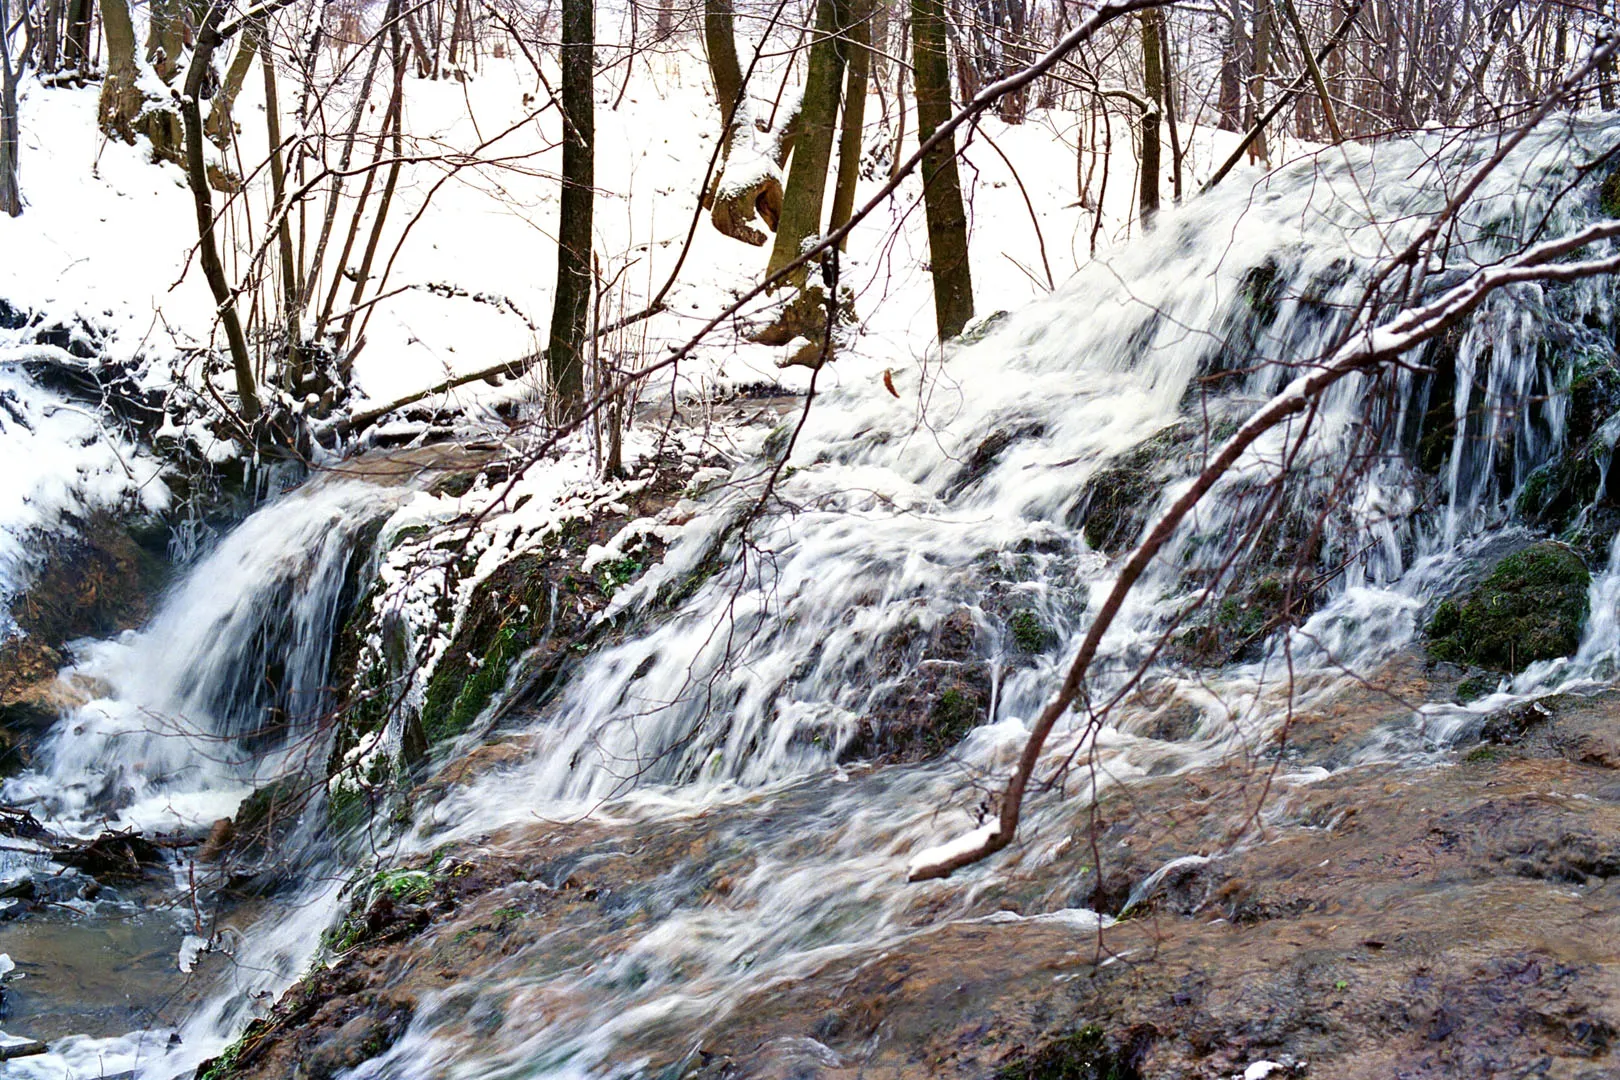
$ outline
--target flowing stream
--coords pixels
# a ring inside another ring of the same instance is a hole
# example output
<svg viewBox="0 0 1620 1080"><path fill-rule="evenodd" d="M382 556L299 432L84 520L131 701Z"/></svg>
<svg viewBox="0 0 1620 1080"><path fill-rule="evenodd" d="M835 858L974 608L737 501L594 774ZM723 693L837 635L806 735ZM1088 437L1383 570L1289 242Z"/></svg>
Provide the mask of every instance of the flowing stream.
<svg viewBox="0 0 1620 1080"><path fill-rule="evenodd" d="M614 602L632 615L664 587L719 564L680 607L588 657L558 696L503 729L530 746L525 762L453 788L398 835L395 854L419 854L538 821L655 822L716 837L717 863L679 862L629 894L641 918L582 960L578 941L547 937L422 1001L404 1038L351 1075L381 1078L595 1076L634 1067L622 1049L663 1031L695 1044L748 994L806 977L834 958L874 952L949 920L991 916L985 900L1008 874L1034 875L1068 839L1068 822L1092 785L1206 766L1271 738L1289 711L1332 697L1350 671L1372 671L1410 642L1427 606L1471 554L1507 528L1515 493L1566 442L1568 357L1614 353L1608 284L1503 290L1443 345L1391 380L1349 379L1328 394L1309 432L1287 427L1256 446L1186 524L1136 589L1092 673L1092 701L1106 700L1232 557L1269 557L1252 526L1269 503L1278 462L1290 454L1284 507L1345 507L1323 518L1315 564L1335 569L1308 621L1215 673L1157 660L1155 705L1128 698L1092 736L1079 715L1051 741L1051 762L1080 751L1099 763L1064 792L1035 798L1015 848L946 882L906 885L907 859L978 824L973 786L1003 776L1111 583L1112 563L1083 539L1086 479L1171 428L1181 457L1196 462L1225 429L1331 346L1359 301L1369 268L1410 240L1492 145L1431 138L1323 153L1248 188L1236 180L1166 216L1156 232L1001 323L982 341L898 378L899 399L854 378L817 399L767 512L751 518L765 469L754 459L712 490L665 560ZM78 669L108 692L62 719L37 770L8 782L4 795L82 833L106 821L151 828L206 825L303 753L324 760L301 736L326 707L327 661L363 525L391 512L398 490L328 480L304 486L256 513L189 571L147 630L89 648ZM312 855L301 895L266 909L238 945L230 971L177 1029L64 1041L51 1056L12 1063L18 1076L183 1075L235 1034L261 992L278 992L308 964L343 900L330 866ZM1439 290L1531 235L1556 235L1597 213L1592 182L1559 199L1615 137L1614 123L1563 118L1530 138L1471 200L1427 287ZM870 771L837 764L869 715L902 688L922 641L961 626L990 674L989 714L947 758ZM1610 679L1616 659L1620 572L1595 568L1588 636L1573 659L1537 664L1479 704L1433 707L1364 747L1361 758L1434 755L1487 710L1515 697ZM1415 465L1428 412L1447 399L1455 415L1435 481ZM1192 736L1171 742L1147 734L1167 698L1199 712ZM1053 884L1037 906L1082 934L1100 921ZM723 905L698 901L691 882L724 864L737 872ZM1135 500L1147 515L1189 481L1186 469ZM1015 612L1043 631L1035 648L1008 629Z"/></svg>

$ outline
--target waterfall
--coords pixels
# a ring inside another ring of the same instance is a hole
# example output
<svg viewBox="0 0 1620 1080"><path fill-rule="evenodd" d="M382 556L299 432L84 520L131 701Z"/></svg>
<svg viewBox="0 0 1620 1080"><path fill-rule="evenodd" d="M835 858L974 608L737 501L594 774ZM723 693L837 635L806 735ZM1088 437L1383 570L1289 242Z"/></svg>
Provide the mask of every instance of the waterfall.
<svg viewBox="0 0 1620 1080"><path fill-rule="evenodd" d="M320 480L250 516L186 573L146 628L86 647L66 677L106 691L62 718L42 747L38 767L6 782L0 799L42 809L59 825L86 831L105 822L148 829L195 828L232 814L245 793L287 768L286 754L330 708L327 668L357 534L397 499L397 492L354 482Z"/></svg>
<svg viewBox="0 0 1620 1080"><path fill-rule="evenodd" d="M601 1076L617 1048L652 1030L708 1031L746 994L970 914L990 881L1039 867L1067 842L1063 824L1097 785L1215 762L1237 748L1264 745L1292 708L1329 698L1351 670L1372 670L1412 639L1422 608L1459 560L1507 520L1525 479L1565 445L1568 357L1583 350L1613 356L1607 283L1508 289L1392 379L1350 378L1330 392L1288 478L1292 506L1341 504L1354 512L1326 522L1316 565L1337 567L1314 614L1254 658L1211 675L1161 665L1157 685L1201 714L1190 743L1147 737L1145 706L1123 705L1094 737L1076 716L1048 746L1051 762L1089 748L1102 766L1065 793L1034 798L1016 848L943 884L903 885L907 855L973 826L971 784L998 783L1086 628L1089 605L1112 585L1112 564L1085 542L1080 525L1087 480L1180 422L1196 423L1190 456L1327 349L1349 324L1371 269L1411 240L1492 144L1432 139L1328 151L1245 188L1233 183L1163 219L1157 233L1002 322L986 339L898 382L899 400L860 378L831 389L812 407L775 500L755 519L765 465L741 467L635 596L645 599L718 565L685 604L642 634L596 652L559 698L528 723L529 764L480 779L420 812L411 845L421 851L527 821L664 819L675 829L692 814L730 813L755 860L721 906L674 900L611 954L567 966L536 943L529 963L543 971L547 1008L524 1012L535 990L520 961L424 1002L407 1037L356 1077ZM1092 672L1092 698L1106 698L1250 534L1268 481L1298 428L1262 439L1182 528L1134 593ZM1554 203L1579 166L1612 145L1613 122L1563 118L1529 138L1469 201L1442 261L1430 266L1429 296L1534 235L1557 235L1595 212L1591 190ZM958 619L990 671L990 712L947 761L850 777L836 762L916 660L915 646ZM1519 692L1589 677L1612 643L1589 644L1573 661L1532 670ZM1434 480L1415 462L1435 412L1452 423ZM1590 633L1613 635L1616 578L1598 574ZM1034 655L1010 638L1007 615L1026 610L1049 633ZM469 1041L462 1017L507 1016L500 1031ZM1185 472L1145 498L1150 518L1187 483ZM1375 458L1338 487L1353 452ZM679 895L674 872L654 887Z"/></svg>
<svg viewBox="0 0 1620 1080"><path fill-rule="evenodd" d="M1207 765L1273 737L1288 709L1332 696L1347 670L1372 669L1412 639L1422 609L1459 559L1507 521L1524 481L1565 446L1568 358L1585 349L1612 356L1611 295L1605 283L1506 290L1391 379L1349 378L1329 392L1306 438L1293 426L1261 440L1182 527L1133 594L1091 673L1093 701L1117 691L1204 589L1215 599L1233 557L1279 559L1304 545L1300 535L1256 532L1277 462L1292 453L1283 508L1340 505L1305 558L1325 579L1310 617L1214 672L1161 660L1151 673L1155 690L1197 714L1188 739L1153 738L1149 705L1127 701L1095 732L1077 714L1048 746L1052 762L1086 751L1100 767L1032 800L1017 847L944 883L904 884L908 856L975 825L973 789L1000 782L1113 580L1115 563L1085 539L1100 476L1142 449L1153 483L1120 509L1149 522L1185 485L1219 435L1344 333L1374 267L1411 240L1492 144L1431 138L1324 152L1246 187L1236 181L1161 217L1157 231L938 361L901 368L894 397L872 381L829 373L773 493L762 491L784 431L707 496L662 564L615 600L614 612L643 612L641 627L589 655L559 695L509 724L528 756L418 807L402 848L417 855L543 820L708 829L718 851L746 850L723 904L700 902L685 863L645 884L645 917L582 960L577 940L529 942L484 977L461 979L421 1001L407 1034L353 1078L602 1076L621 1049L654 1030L700 1033L752 993L957 919L980 918L995 880L1038 870L1066 845L1074 807L1106 784ZM328 706L321 691L336 607L357 531L390 497L375 489L327 481L259 512L191 572L147 631L90 648L79 668L111 689L62 723L39 770L6 787L72 822L100 815L107 776L119 776L118 820L147 825L177 811L191 825L228 813L265 761ZM1557 234L1595 212L1589 191L1555 203L1559 190L1613 142L1614 122L1563 117L1528 139L1471 199L1426 287L1437 291L1543 228ZM947 633L966 643L948 663L974 667L983 715L948 757L900 767L854 771L839 763ZM251 989L278 988L307 960L339 900L333 882L316 874L290 915L267 914L242 950L267 972ZM1611 663L1620 586L1614 569L1596 576L1589 642L1573 660L1531 669L1516 690L1596 677ZM184 1052L134 1062L145 1077L174 1076L221 1043L246 1013L242 987L231 987L184 1028ZM1046 915L1085 932L1102 922L1055 884L1040 896ZM1423 438L1441 440L1432 469L1419 468Z"/></svg>

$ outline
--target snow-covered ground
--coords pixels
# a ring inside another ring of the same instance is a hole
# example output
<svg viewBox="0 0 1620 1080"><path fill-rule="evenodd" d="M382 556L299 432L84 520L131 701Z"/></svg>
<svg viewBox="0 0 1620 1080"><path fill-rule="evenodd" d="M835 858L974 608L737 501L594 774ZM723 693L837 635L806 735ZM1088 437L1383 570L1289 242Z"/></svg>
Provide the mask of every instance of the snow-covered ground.
<svg viewBox="0 0 1620 1080"><path fill-rule="evenodd" d="M375 274L407 226L410 230L382 291L403 290L376 303L354 371L360 402L385 403L453 376L532 354L544 344L554 282L560 127L555 109L523 123L546 92L522 56L487 60L467 82L406 79L404 109L408 157L478 152L481 165L419 160L405 167ZM23 216L0 219L0 298L39 321L92 324L103 336L95 348L159 391L196 376L198 349L223 347L208 289L193 257L195 214L181 169L152 161L148 146L105 139L96 128L97 87L53 89L25 82L21 99ZM641 56L629 67L612 65L598 81L596 251L614 287L601 303L603 323L642 307L676 268L719 126L696 36ZM963 141L976 311L985 314L1026 304L1089 260L1094 232L1100 254L1135 232L1136 163L1118 123L1101 227L1077 199L1076 114L1037 110L1017 127L987 115ZM39 349L0 329L0 395L13 391L35 423L0 415L0 455L10 464L0 479L0 591L19 578L28 534L82 508L133 499L160 509L168 494L112 424L33 387L16 363ZM914 177L850 238L843 279L854 287L861 326L821 383L865 381L877 392L886 371L901 393L914 392L935 345L920 185ZM769 252L720 235L703 215L664 312L602 342L624 364L652 362L686 339L762 275ZM777 366L788 350L750 344L729 324L712 335L674 375L679 393L704 398L732 386L770 381L801 389L809 372ZM263 170L225 216L227 273L240 275L270 203ZM241 134L223 162L248 174L267 151L262 84L252 77L235 107ZM867 105L866 168L857 206L886 179L895 130L874 93ZM1184 129L1190 192L1231 144L1228 133ZM754 111L768 116L778 83L775 60L762 65ZM481 381L451 392L459 404L497 393ZM902 154L915 147L915 115L906 117ZM754 43L740 42L746 65Z"/></svg>

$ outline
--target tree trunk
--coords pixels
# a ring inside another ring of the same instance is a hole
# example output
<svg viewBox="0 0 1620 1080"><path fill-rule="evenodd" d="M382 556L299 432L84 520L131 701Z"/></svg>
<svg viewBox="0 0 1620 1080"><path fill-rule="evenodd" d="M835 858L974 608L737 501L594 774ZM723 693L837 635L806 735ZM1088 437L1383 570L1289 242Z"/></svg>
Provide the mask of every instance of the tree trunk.
<svg viewBox="0 0 1620 1080"><path fill-rule="evenodd" d="M283 316L289 365L288 389L295 389L301 376L302 360L301 308L298 277L295 265L290 220L285 210L286 192L286 175L279 118L279 96L272 51L266 47L262 59L270 171L275 209L280 212L277 237L282 283Z"/></svg>
<svg viewBox="0 0 1620 1080"><path fill-rule="evenodd" d="M1172 186L1173 198L1179 205L1183 192L1183 151L1178 128L1177 82L1174 76L1168 19L1162 16L1159 27L1162 62L1163 98L1164 115L1170 141L1172 158Z"/></svg>
<svg viewBox="0 0 1620 1080"><path fill-rule="evenodd" d="M835 0L818 0L815 39L810 50L797 134L779 225L767 272L772 276L800 257L803 242L820 231L834 131L837 120L843 65L839 20ZM803 281L804 274L795 275L795 286Z"/></svg>
<svg viewBox="0 0 1620 1080"><path fill-rule="evenodd" d="M184 122L185 159L192 191L199 237L198 251L199 261L216 302L218 314L226 332L243 420L250 422L259 416L260 406L246 340L235 305L235 297L226 278L219 255L214 229L214 215L204 159L202 120L198 103L204 76L208 70L212 54L221 42L218 27L226 11L224 0L217 0L210 7L200 29L179 105ZM104 12L123 5L124 0L104 0ZM133 31L128 37L133 54Z"/></svg>
<svg viewBox="0 0 1620 1080"><path fill-rule="evenodd" d="M244 33L220 87L212 99L204 131L212 141L222 149L228 148L234 135L233 113L234 103L242 88L258 49L258 33Z"/></svg>
<svg viewBox="0 0 1620 1080"><path fill-rule="evenodd" d="M93 0L71 0L68 7L66 32L63 44L63 59L68 66L76 68L82 73L90 67L91 35L94 6ZM131 41L131 58L133 58L133 29L129 34ZM124 12L124 20L128 21L127 6Z"/></svg>
<svg viewBox="0 0 1620 1080"><path fill-rule="evenodd" d="M704 44L721 124L721 152L709 188L703 194L703 205L712 208L723 178L733 144L738 135L736 113L742 92L742 78L735 45L733 10L730 0L704 0ZM753 243L764 244L764 235L743 225L740 232L731 232L722 226L722 231ZM747 204L752 205L751 195Z"/></svg>
<svg viewBox="0 0 1620 1080"><path fill-rule="evenodd" d="M592 0L562 0L561 102L564 125L562 190L558 239L558 274L547 356L548 377L553 397L553 415L558 424L578 420L583 406L583 349L590 310L594 155L593 73L594 36Z"/></svg>
<svg viewBox="0 0 1620 1080"><path fill-rule="evenodd" d="M137 85L138 75L135 58L135 32L131 21L127 0L103 0L103 24L107 47L107 71L99 99L99 119L101 130L109 136L132 142L134 138L134 126L143 106L143 96Z"/></svg>
<svg viewBox="0 0 1620 1080"><path fill-rule="evenodd" d="M741 90L742 78L735 43L732 5L730 0L704 0L704 40L710 72L722 121L722 137L728 146L736 108Z"/></svg>
<svg viewBox="0 0 1620 1080"><path fill-rule="evenodd" d="M178 67L184 47L186 6L182 0L152 0L149 6L150 17L145 51L147 60L165 83L172 83L178 71Z"/></svg>
<svg viewBox="0 0 1620 1080"><path fill-rule="evenodd" d="M1150 228L1160 205L1159 185L1161 169L1160 136L1161 110L1164 93L1161 38L1162 28L1162 12L1156 8L1139 12L1140 34L1143 61L1145 89L1148 106L1142 113L1139 195L1139 216L1144 230Z"/></svg>
<svg viewBox="0 0 1620 1080"><path fill-rule="evenodd" d="M13 217L20 216L23 210L18 179L18 160L20 141L17 96L17 82L21 73L22 61L21 56L14 64L10 56L8 30L10 23L9 0L0 0L0 212Z"/></svg>
<svg viewBox="0 0 1620 1080"><path fill-rule="evenodd" d="M960 333L972 315L973 306L966 223L958 175L954 138L943 142L924 157L921 167L938 333L941 342ZM927 141L952 113L946 42L946 19L943 0L911 0L913 56L919 144Z"/></svg>
<svg viewBox="0 0 1620 1080"><path fill-rule="evenodd" d="M870 25L873 0L850 0L848 7L847 81L843 106L837 177L828 230L837 230L849 221L853 210L864 139L864 117L871 59ZM839 247L847 251L848 236Z"/></svg>
<svg viewBox="0 0 1620 1080"><path fill-rule="evenodd" d="M1244 128L1242 82L1242 72L1247 45L1247 36L1244 32L1241 7L1238 0L1233 0L1228 12L1228 30L1223 43L1218 100L1219 128L1235 132Z"/></svg>
<svg viewBox="0 0 1620 1080"><path fill-rule="evenodd" d="M1265 113L1265 90L1270 58L1271 30L1270 5L1264 0L1258 0L1255 8L1253 52L1254 60L1249 83L1249 103L1252 117L1257 121ZM1262 127L1250 145L1251 159L1269 163L1270 157L1265 131Z"/></svg>

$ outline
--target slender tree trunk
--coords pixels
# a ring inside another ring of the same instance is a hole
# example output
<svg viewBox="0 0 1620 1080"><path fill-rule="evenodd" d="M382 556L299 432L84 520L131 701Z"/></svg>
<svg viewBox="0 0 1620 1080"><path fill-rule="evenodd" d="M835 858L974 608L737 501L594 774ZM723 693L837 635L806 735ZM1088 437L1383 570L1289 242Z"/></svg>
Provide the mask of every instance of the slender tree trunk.
<svg viewBox="0 0 1620 1080"><path fill-rule="evenodd" d="M172 83L178 72L179 63L184 47L186 5L180 0L152 0L149 7L148 35L145 48L146 58L164 83Z"/></svg>
<svg viewBox="0 0 1620 1080"><path fill-rule="evenodd" d="M843 106L837 177L829 224L829 230L836 230L848 222L853 210L864 138L864 119L871 58L870 26L873 0L852 0L849 4L847 82ZM841 245L841 250L847 250L847 235Z"/></svg>
<svg viewBox="0 0 1620 1080"><path fill-rule="evenodd" d="M779 225L767 272L773 275L799 257L804 240L820 232L834 132L837 123L843 64L839 19L835 0L818 0L815 39L811 46L797 134Z"/></svg>
<svg viewBox="0 0 1620 1080"><path fill-rule="evenodd" d="M61 0L47 0L45 5L44 30L38 68L44 72L54 73L61 69L61 47L59 30L61 19Z"/></svg>
<svg viewBox="0 0 1620 1080"><path fill-rule="evenodd" d="M1243 28L1243 15L1240 0L1232 0L1228 9L1228 30L1223 42L1217 110L1220 129L1237 132L1244 128L1242 81L1242 74L1247 46L1247 37Z"/></svg>
<svg viewBox="0 0 1620 1080"><path fill-rule="evenodd" d="M1149 229L1160 205L1161 148L1160 143L1161 105L1164 95L1161 37L1162 29L1162 12L1156 8L1139 12L1140 35L1143 61L1145 89L1148 106L1142 113L1139 195L1139 217L1144 229Z"/></svg>
<svg viewBox="0 0 1620 1080"><path fill-rule="evenodd" d="M1175 78L1170 44L1169 19L1163 18L1160 24L1160 35L1163 87L1163 106L1172 153L1172 188L1174 201L1180 203L1183 192L1183 153L1178 124L1177 82Z"/></svg>
<svg viewBox="0 0 1620 1080"><path fill-rule="evenodd" d="M704 40L710 72L723 125L724 137L729 138L734 109L739 97L742 79L735 43L733 11L730 0L704 0Z"/></svg>
<svg viewBox="0 0 1620 1080"><path fill-rule="evenodd" d="M269 155L269 166L275 207L280 216L278 224L278 245L282 284L283 317L288 365L286 384L289 389L295 389L302 377L303 346L301 328L301 307L298 276L295 264L290 219L285 211L286 179L279 115L278 87L272 52L267 47L262 53L262 62Z"/></svg>
<svg viewBox="0 0 1620 1080"><path fill-rule="evenodd" d="M927 154L921 164L938 336L942 342L960 333L974 312L967 240L967 225L958 175L954 139L948 139ZM911 0L913 56L919 144L927 141L952 113L948 62L946 54L946 18L943 0Z"/></svg>
<svg viewBox="0 0 1620 1080"><path fill-rule="evenodd" d="M592 0L562 0L561 101L564 126L562 191L558 240L558 274L547 356L548 375L553 398L553 413L557 423L570 423L582 415L584 344L590 310L594 156L593 62L594 36Z"/></svg>
<svg viewBox="0 0 1620 1080"><path fill-rule="evenodd" d="M339 355L339 374L347 382L350 360L362 343L357 341L352 348L348 347L355 314L352 309L358 305L370 275L400 173L404 151L402 132L403 83L406 66L406 53L397 2L390 5L397 14L390 23L391 50L394 67L394 92L391 105L393 115L385 120L385 129L391 131L393 156L375 217L350 298L350 313L345 317L336 345Z"/></svg>
<svg viewBox="0 0 1620 1080"><path fill-rule="evenodd" d="M242 88L258 48L258 33L244 33L220 87L211 101L205 131L211 140L222 149L228 148L234 134L233 113L234 103Z"/></svg>
<svg viewBox="0 0 1620 1080"><path fill-rule="evenodd" d="M204 136L199 104L203 79L208 69L213 52L221 42L218 27L227 9L222 0L217 0L210 7L201 25L179 105L184 122L185 157L193 198L199 238L198 251L199 261L216 302L218 314L227 336L242 417L249 422L257 418L261 410L245 335L235 305L235 297L226 278L219 255L214 229L214 216L203 151ZM122 4L123 0L104 0L104 12ZM128 37L133 47L132 31Z"/></svg>
<svg viewBox="0 0 1620 1080"><path fill-rule="evenodd" d="M0 0L0 212L13 217L20 216L23 210L18 179L20 140L17 95L17 82L20 75L23 61L20 56L14 63L10 55L9 37L10 15L8 0Z"/></svg>
<svg viewBox="0 0 1620 1080"><path fill-rule="evenodd" d="M63 47L63 57L67 65L76 68L82 73L91 68L91 35L94 7L94 0L71 0L67 9L67 24ZM133 29L129 35L131 43L131 61L133 64ZM127 6L124 12L124 20L128 21ZM104 14L104 22L111 18Z"/></svg>
<svg viewBox="0 0 1620 1080"><path fill-rule="evenodd" d="M1613 110L1616 106L1616 97L1614 88L1616 65L1614 57L1611 55L1598 65L1598 83L1600 106L1604 111ZM1612 18L1604 10L1608 3L1599 3L1599 14L1604 23L1596 35L1596 45L1600 48L1608 42L1615 32Z"/></svg>
<svg viewBox="0 0 1620 1080"><path fill-rule="evenodd" d="M129 12L127 0L103 0L103 27L107 45L107 72L99 97L99 119L101 130L106 134L131 143L134 138L134 125L143 107L143 96L137 85L138 75L135 58L135 33Z"/></svg>
<svg viewBox="0 0 1620 1080"><path fill-rule="evenodd" d="M1327 84L1311 48L1304 28L1290 0L1278 0L1279 5L1294 34L1302 57L1316 89L1323 113L1323 119L1335 144L1344 141L1343 133L1339 126Z"/></svg>
<svg viewBox="0 0 1620 1080"><path fill-rule="evenodd" d="M1271 37L1271 21L1268 3L1264 0L1258 0L1255 9L1253 50L1254 60L1249 83L1250 113L1256 120L1265 113L1266 82L1269 69ZM1262 126L1250 145L1251 158L1269 163L1270 157L1266 135Z"/></svg>

